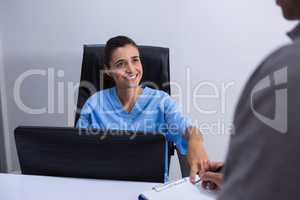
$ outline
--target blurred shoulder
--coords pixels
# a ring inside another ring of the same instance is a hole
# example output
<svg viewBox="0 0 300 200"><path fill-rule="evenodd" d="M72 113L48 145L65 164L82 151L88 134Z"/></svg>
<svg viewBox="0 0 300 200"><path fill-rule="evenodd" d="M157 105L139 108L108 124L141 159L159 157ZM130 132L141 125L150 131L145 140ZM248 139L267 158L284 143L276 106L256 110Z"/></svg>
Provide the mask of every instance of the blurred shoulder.
<svg viewBox="0 0 300 200"><path fill-rule="evenodd" d="M99 99L109 98L108 97L108 96L114 88L109 88L107 89L101 90L97 92L92 95L87 99L86 103L90 104L94 104L99 103Z"/></svg>
<svg viewBox="0 0 300 200"><path fill-rule="evenodd" d="M287 71L286 72L286 73L289 79L298 79L300 72L300 40L293 43L288 44L281 47L272 52L261 64L255 71L251 76L251 80L255 83L268 76L275 76L281 72Z"/></svg>
<svg viewBox="0 0 300 200"><path fill-rule="evenodd" d="M156 89L154 89L150 87L145 87L144 89L146 94L150 96L154 96L165 97L170 97L170 95L166 92L162 90Z"/></svg>

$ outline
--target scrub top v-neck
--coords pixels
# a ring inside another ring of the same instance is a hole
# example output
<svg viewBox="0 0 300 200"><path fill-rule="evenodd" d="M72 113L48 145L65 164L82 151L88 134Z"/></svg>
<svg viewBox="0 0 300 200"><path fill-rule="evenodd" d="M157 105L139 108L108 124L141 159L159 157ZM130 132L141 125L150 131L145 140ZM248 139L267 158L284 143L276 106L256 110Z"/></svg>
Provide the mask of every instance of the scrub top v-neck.
<svg viewBox="0 0 300 200"><path fill-rule="evenodd" d="M111 105L115 110L118 113L123 117L132 120L134 120L135 116L139 115L140 112L142 112L141 107L142 109L145 105L146 101L144 100L144 96L147 95L148 95L149 89L148 87L143 88L143 90L141 94L138 97L134 105L131 110L131 111L128 112L124 110L124 108L118 96L116 87L113 87L109 92L109 99L111 103Z"/></svg>

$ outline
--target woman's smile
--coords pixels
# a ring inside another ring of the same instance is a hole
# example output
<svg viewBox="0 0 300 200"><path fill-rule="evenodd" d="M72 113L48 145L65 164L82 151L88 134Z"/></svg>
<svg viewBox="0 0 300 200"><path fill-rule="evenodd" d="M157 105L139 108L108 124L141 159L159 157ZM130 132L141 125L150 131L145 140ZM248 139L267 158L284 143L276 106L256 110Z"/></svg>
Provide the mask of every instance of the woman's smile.
<svg viewBox="0 0 300 200"><path fill-rule="evenodd" d="M131 81L136 79L137 78L139 74L137 73L135 74L130 74L124 77L126 78L126 79Z"/></svg>

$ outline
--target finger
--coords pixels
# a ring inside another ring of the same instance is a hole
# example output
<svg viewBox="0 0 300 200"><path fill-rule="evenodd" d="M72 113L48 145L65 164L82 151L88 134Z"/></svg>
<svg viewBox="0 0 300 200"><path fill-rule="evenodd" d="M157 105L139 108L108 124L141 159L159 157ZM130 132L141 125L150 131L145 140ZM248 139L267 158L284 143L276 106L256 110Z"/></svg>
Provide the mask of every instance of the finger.
<svg viewBox="0 0 300 200"><path fill-rule="evenodd" d="M202 181L202 183L201 184L204 189L208 188L207 187L208 183L207 181Z"/></svg>
<svg viewBox="0 0 300 200"><path fill-rule="evenodd" d="M202 184L201 184L204 189L209 190L217 190L218 188L217 184L214 183L210 181L202 181Z"/></svg>
<svg viewBox="0 0 300 200"><path fill-rule="evenodd" d="M216 162L215 164L217 168L225 166L224 165L224 163L222 162Z"/></svg>
<svg viewBox="0 0 300 200"><path fill-rule="evenodd" d="M203 188L211 190L216 190L220 187L222 182L222 178L219 173L207 172L202 176L203 185L202 183Z"/></svg>
<svg viewBox="0 0 300 200"><path fill-rule="evenodd" d="M209 165L209 161L207 160L205 160L204 163L204 171L208 171L210 169Z"/></svg>
<svg viewBox="0 0 300 200"><path fill-rule="evenodd" d="M220 181L218 176L220 175L217 173L209 172L207 172L203 174L202 179L204 181L210 181L215 183L219 183L219 181Z"/></svg>
<svg viewBox="0 0 300 200"><path fill-rule="evenodd" d="M206 172L207 166L207 160L202 160L201 163L201 169L202 173Z"/></svg>
<svg viewBox="0 0 300 200"><path fill-rule="evenodd" d="M202 165L203 167L203 161L202 160L199 162L198 163L199 174L202 174L203 172Z"/></svg>
<svg viewBox="0 0 300 200"><path fill-rule="evenodd" d="M209 161L208 165L210 166L208 168L211 170L215 170L219 168L224 166L224 163L220 162L217 162Z"/></svg>
<svg viewBox="0 0 300 200"><path fill-rule="evenodd" d="M195 183L195 179L198 172L198 168L196 164L194 164L191 166L190 173L190 181L193 183Z"/></svg>
<svg viewBox="0 0 300 200"><path fill-rule="evenodd" d="M197 174L200 176L202 176L204 173L201 168L201 163L198 163L198 170Z"/></svg>

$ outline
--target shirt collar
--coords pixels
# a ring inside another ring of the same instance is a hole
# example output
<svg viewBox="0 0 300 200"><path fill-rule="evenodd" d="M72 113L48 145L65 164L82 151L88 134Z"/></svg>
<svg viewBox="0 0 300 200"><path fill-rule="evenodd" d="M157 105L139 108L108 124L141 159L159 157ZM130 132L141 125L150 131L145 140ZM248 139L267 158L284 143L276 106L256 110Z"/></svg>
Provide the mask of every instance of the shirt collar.
<svg viewBox="0 0 300 200"><path fill-rule="evenodd" d="M294 41L300 37L300 22L293 30L287 33L288 36Z"/></svg>
<svg viewBox="0 0 300 200"><path fill-rule="evenodd" d="M124 109L122 104L118 96L116 87L111 88L110 91L110 100L114 109L115 113L121 114L122 115L126 117L134 117L139 113L140 113L147 103L147 101L148 95L147 97L148 91L148 87L146 86L142 86L143 90L142 94L140 94L135 103L135 104L130 112L126 112Z"/></svg>

